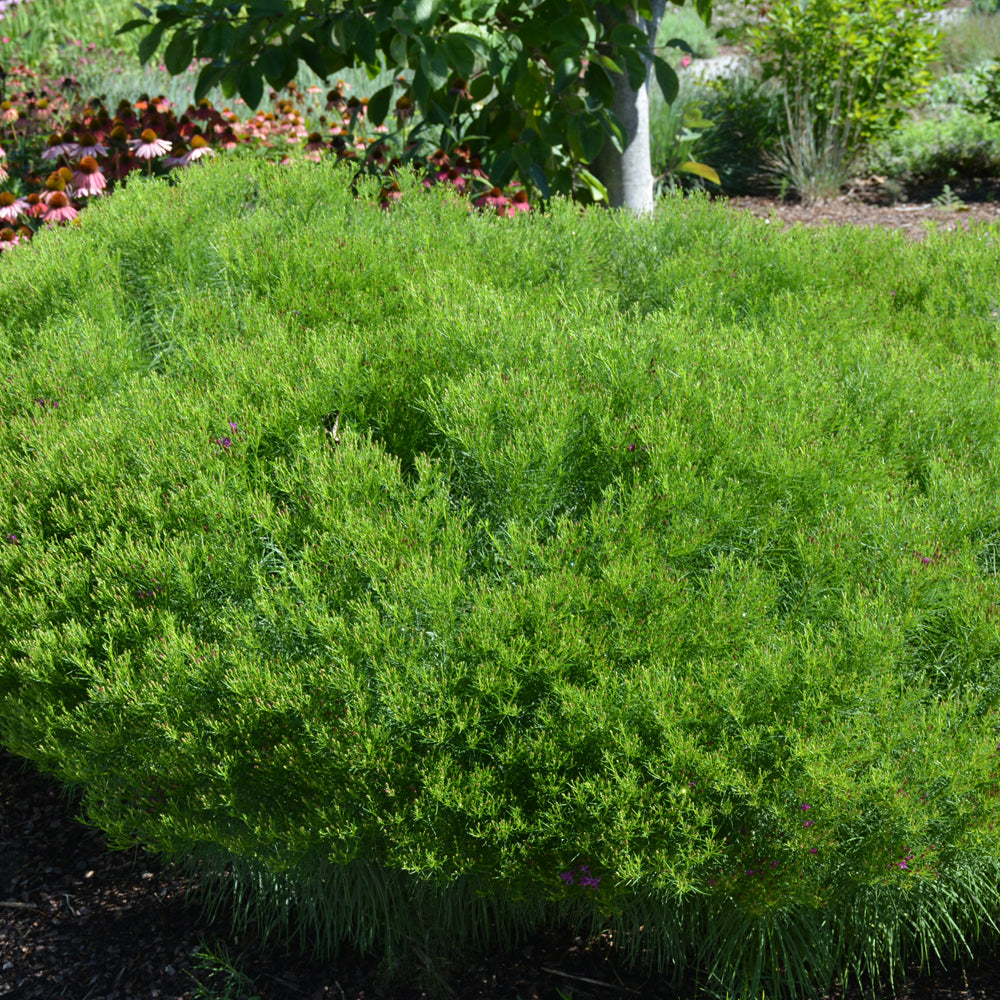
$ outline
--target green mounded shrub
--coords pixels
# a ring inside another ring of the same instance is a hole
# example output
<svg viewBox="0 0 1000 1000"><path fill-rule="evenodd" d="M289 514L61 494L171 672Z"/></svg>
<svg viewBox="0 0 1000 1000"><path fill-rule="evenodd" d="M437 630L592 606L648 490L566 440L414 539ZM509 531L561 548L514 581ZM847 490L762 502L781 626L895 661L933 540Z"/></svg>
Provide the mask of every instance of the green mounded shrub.
<svg viewBox="0 0 1000 1000"><path fill-rule="evenodd" d="M846 231L781 233L698 200L669 199L651 220L553 202L550 215L486 218L408 183L390 214L349 195L349 175L324 165L279 166L222 158L169 184L139 181L87 212L79 226L42 234L0 262L0 741L84 793L85 816L121 848L136 843L223 877L213 884L272 927L287 922L322 954L346 940L397 959L412 948L433 959L563 918L588 933L607 927L629 955L680 975L695 963L712 991L810 995L839 975L888 975L905 960L966 951L997 926L1000 639L997 611L998 500L996 230L909 246L891 234Z"/></svg>
<svg viewBox="0 0 1000 1000"><path fill-rule="evenodd" d="M872 171L909 183L923 183L994 177L1000 172L1000 123L991 123L982 116L954 109L946 116L910 120L890 137L874 145L868 160Z"/></svg>
<svg viewBox="0 0 1000 1000"><path fill-rule="evenodd" d="M733 194L758 192L774 186L774 178L768 166L768 158L780 142L785 119L782 93L773 83L763 84L751 76L740 74L690 88L692 97L700 106L700 113L714 126L699 133L696 151L697 157L717 170L725 192ZM654 138L657 134L655 123L650 127Z"/></svg>
<svg viewBox="0 0 1000 1000"><path fill-rule="evenodd" d="M783 91L784 103L779 143L770 156L772 170L792 185L807 202L833 198L851 177L856 159L872 140L890 134L933 82L930 66L937 52L938 34L927 18L942 6L941 0L920 0L902 5L890 0L776 0L768 6L767 18L752 33L752 51L761 62L764 81L778 81Z"/></svg>
<svg viewBox="0 0 1000 1000"><path fill-rule="evenodd" d="M823 135L832 121L844 120L852 125L852 135L858 143L890 133L934 81L929 68L939 45L938 33L928 17L943 6L941 0L917 0L901 5L893 0L777 0L768 5L767 18L752 32L753 50L761 61L765 80L779 79L791 99L799 91L806 91L817 135Z"/></svg>

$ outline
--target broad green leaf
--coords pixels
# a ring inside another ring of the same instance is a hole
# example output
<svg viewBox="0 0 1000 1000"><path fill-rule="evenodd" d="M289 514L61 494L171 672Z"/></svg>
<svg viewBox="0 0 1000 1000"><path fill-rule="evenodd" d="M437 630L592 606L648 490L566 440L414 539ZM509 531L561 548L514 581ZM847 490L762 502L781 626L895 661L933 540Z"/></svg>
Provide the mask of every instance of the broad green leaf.
<svg viewBox="0 0 1000 1000"><path fill-rule="evenodd" d="M617 62L606 55L600 54L592 57L591 64L597 63L606 70L609 74L620 75L623 71L623 67Z"/></svg>
<svg viewBox="0 0 1000 1000"><path fill-rule="evenodd" d="M695 55L694 51L686 41L680 38L672 38L665 43L665 46L675 48L692 56Z"/></svg>
<svg viewBox="0 0 1000 1000"><path fill-rule="evenodd" d="M634 25L626 23L618 23L611 32L610 39L613 45L629 47L646 48L649 44L649 39L645 31Z"/></svg>
<svg viewBox="0 0 1000 1000"><path fill-rule="evenodd" d="M428 81L431 90L436 90L445 85L449 77L449 68L441 47L435 44L433 39L425 36L418 39L418 43L420 47L420 66Z"/></svg>
<svg viewBox="0 0 1000 1000"><path fill-rule="evenodd" d="M491 94L494 88L494 82L492 77L487 73L482 73L473 78L469 84L469 89L472 96L475 101L483 101Z"/></svg>
<svg viewBox="0 0 1000 1000"><path fill-rule="evenodd" d="M528 173L531 179L539 190L542 197L547 200L551 197L551 193L547 177L541 165L534 161L530 166Z"/></svg>
<svg viewBox="0 0 1000 1000"><path fill-rule="evenodd" d="M414 21L419 28L425 29L435 22L442 4L442 0L416 0L413 15Z"/></svg>
<svg viewBox="0 0 1000 1000"><path fill-rule="evenodd" d="M552 23L548 29L549 36L557 41L572 43L580 47L585 46L589 41L589 36L583 22L579 17L571 15L565 15Z"/></svg>
<svg viewBox="0 0 1000 1000"><path fill-rule="evenodd" d="M670 65L659 56L654 56L654 71L665 102L671 105L676 98L679 90L679 81L676 73Z"/></svg>
<svg viewBox="0 0 1000 1000"><path fill-rule="evenodd" d="M513 149L506 149L496 159L490 172L490 180L493 185L502 187L506 186L513 176L516 170L516 165L514 161Z"/></svg>
<svg viewBox="0 0 1000 1000"><path fill-rule="evenodd" d="M420 65L414 74L411 86L414 101L418 107L422 108L426 107L430 99L431 89L426 75Z"/></svg>
<svg viewBox="0 0 1000 1000"><path fill-rule="evenodd" d="M386 31L393 25L393 21L396 10L396 5L388 0L380 0L376 6L372 21L376 33L380 34Z"/></svg>
<svg viewBox="0 0 1000 1000"><path fill-rule="evenodd" d="M577 170L577 176L584 182L595 201L608 201L607 189L592 173L584 169Z"/></svg>
<svg viewBox="0 0 1000 1000"><path fill-rule="evenodd" d="M475 53L469 43L470 40L479 41L457 33L449 33L441 37L440 41L439 50L443 52L443 57L448 65L460 76L467 79L473 74L475 67Z"/></svg>
<svg viewBox="0 0 1000 1000"><path fill-rule="evenodd" d="M390 84L376 92L369 100L368 107L368 119L373 125L378 126L382 124L388 114L390 103L394 90L394 85Z"/></svg>
<svg viewBox="0 0 1000 1000"><path fill-rule="evenodd" d="M679 171L694 174L702 177L721 187L721 181L717 172L709 166L692 161L687 161L675 168Z"/></svg>
<svg viewBox="0 0 1000 1000"><path fill-rule="evenodd" d="M257 60L257 69L267 80L270 85L277 90L286 85L295 74L295 66L290 64L285 46L269 46Z"/></svg>
<svg viewBox="0 0 1000 1000"><path fill-rule="evenodd" d="M582 67L579 58L567 55L560 58L557 53L553 59L556 69L553 87L555 93L560 93L568 87L579 81L580 74Z"/></svg>
<svg viewBox="0 0 1000 1000"><path fill-rule="evenodd" d="M627 137L624 127L612 110L608 109L602 109L601 114L601 119L606 132L614 147L619 153L623 152L627 141Z"/></svg>
<svg viewBox="0 0 1000 1000"><path fill-rule="evenodd" d="M243 65L240 69L237 76L237 86L240 95L251 110L255 110L260 104L263 94L263 79L259 70L249 65Z"/></svg>
<svg viewBox="0 0 1000 1000"><path fill-rule="evenodd" d="M326 78L329 71L324 56L324 50L312 40L301 38L294 43L293 50L300 61L305 62L314 73L322 79Z"/></svg>
<svg viewBox="0 0 1000 1000"><path fill-rule="evenodd" d="M196 54L203 57L213 58L220 57L227 58L231 56L235 32L230 22L226 20L219 20L204 27L197 37Z"/></svg>
<svg viewBox="0 0 1000 1000"><path fill-rule="evenodd" d="M624 59L628 75L629 85L633 91L637 91L643 86L647 77L647 70L646 65L640 54L635 49L626 49L619 52Z"/></svg>
<svg viewBox="0 0 1000 1000"><path fill-rule="evenodd" d="M613 83L607 72L601 65L592 61L588 67L584 77L584 85L589 97L598 101L602 106L609 107L613 105L614 99L614 88Z"/></svg>
<svg viewBox="0 0 1000 1000"><path fill-rule="evenodd" d="M288 12L288 6L285 0L255 0L247 9L247 16L252 19L261 19L271 17L280 17Z"/></svg>
<svg viewBox="0 0 1000 1000"><path fill-rule="evenodd" d="M162 22L157 22L153 27L149 34L142 38L137 48L137 54L141 65L145 65L159 46L166 25Z"/></svg>
<svg viewBox="0 0 1000 1000"><path fill-rule="evenodd" d="M116 30L115 34L119 35L144 27L149 27L150 21L143 19L133 19L128 21Z"/></svg>
<svg viewBox="0 0 1000 1000"><path fill-rule="evenodd" d="M152 11L148 8L136 2L132 5L142 13L144 17L148 19L152 17Z"/></svg>
<svg viewBox="0 0 1000 1000"><path fill-rule="evenodd" d="M531 108L543 102L547 92L547 87L539 69L535 64L530 64L528 70L518 78L514 88L514 97L522 107Z"/></svg>
<svg viewBox="0 0 1000 1000"><path fill-rule="evenodd" d="M394 65L401 68L409 65L409 44L411 40L409 36L396 33L390 41L389 52Z"/></svg>
<svg viewBox="0 0 1000 1000"><path fill-rule="evenodd" d="M590 163L596 160L602 149L606 138L605 126L602 120L595 115L585 114L578 117L579 133L581 152L583 161Z"/></svg>
<svg viewBox="0 0 1000 1000"><path fill-rule="evenodd" d="M218 85L227 72L227 67L208 64L203 67L199 73L194 92L194 99L195 103L199 102L214 86Z"/></svg>
<svg viewBox="0 0 1000 1000"><path fill-rule="evenodd" d="M358 57L366 64L377 64L379 61L376 48L377 38L373 24L366 16L356 17L356 31L354 43Z"/></svg>

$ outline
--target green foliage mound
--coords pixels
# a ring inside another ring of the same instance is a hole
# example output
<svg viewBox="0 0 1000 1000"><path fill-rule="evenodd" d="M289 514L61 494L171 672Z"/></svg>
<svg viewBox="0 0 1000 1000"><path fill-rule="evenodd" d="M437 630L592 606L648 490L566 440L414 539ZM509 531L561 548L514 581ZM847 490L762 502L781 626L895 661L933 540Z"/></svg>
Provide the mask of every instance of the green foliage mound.
<svg viewBox="0 0 1000 1000"><path fill-rule="evenodd" d="M121 847L136 843L226 877L217 883L274 926L288 920L321 953L347 941L398 956L409 948L434 957L564 918L586 931L610 928L629 954L680 974L697 962L710 990L807 994L839 975L888 975L908 958L946 957L994 931L998 900L998 425L995 230L907 245L894 235L846 231L777 233L759 220L733 218L702 200L668 199L648 221L554 202L550 214L491 220L431 193L383 213L329 165L277 166L222 158L169 184L142 181L0 261L0 740L84 794L86 816Z"/></svg>

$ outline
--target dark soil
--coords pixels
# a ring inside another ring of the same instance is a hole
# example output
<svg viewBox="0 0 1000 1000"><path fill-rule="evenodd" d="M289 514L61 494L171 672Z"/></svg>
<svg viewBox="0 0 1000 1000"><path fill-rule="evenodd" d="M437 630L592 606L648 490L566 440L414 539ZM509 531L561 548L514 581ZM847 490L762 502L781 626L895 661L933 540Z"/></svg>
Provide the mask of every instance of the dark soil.
<svg viewBox="0 0 1000 1000"><path fill-rule="evenodd" d="M303 1000L388 998L392 1000L418 1000L429 995L415 983L380 987L377 961L362 955L344 954L334 963L315 962L279 940L263 947L252 929L236 935L226 915L207 922L194 899L185 900L191 881L139 850L110 853L101 834L79 823L79 800L67 800L54 782L0 750L0 997L12 1000L190 1000L203 996L223 1000ZM555 929L535 936L512 952L475 956L449 977L444 994L459 1000L556 1000L623 997L632 1000L687 1000L697 994L693 980L678 992L663 977L624 966L605 939L585 943L568 931ZM898 1000L997 1000L1000 996L1000 949L987 948L972 962L954 964L927 976L914 969L894 996ZM235 973L206 969L198 951L227 956ZM873 993L830 994L817 1000L877 1000Z"/></svg>

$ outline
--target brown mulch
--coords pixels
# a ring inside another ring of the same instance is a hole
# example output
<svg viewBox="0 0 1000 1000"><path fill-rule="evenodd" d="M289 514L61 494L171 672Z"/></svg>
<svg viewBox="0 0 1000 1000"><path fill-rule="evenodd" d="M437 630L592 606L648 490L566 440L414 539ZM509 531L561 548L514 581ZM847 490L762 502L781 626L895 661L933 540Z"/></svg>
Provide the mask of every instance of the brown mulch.
<svg viewBox="0 0 1000 1000"><path fill-rule="evenodd" d="M0 749L0 997L10 1000L191 1000L202 996L226 1000L324 1000L365 1000L369 998L416 1000L429 996L415 984L380 987L375 960L352 953L326 964L307 959L278 942L262 947L251 928L237 936L225 916L207 923L194 900L184 900L190 882L140 850L110 853L101 834L79 823L79 801L63 798L56 784ZM693 983L677 994L661 976L630 969L618 962L606 941L585 943L567 931L538 934L511 953L477 956L452 975L447 986L454 1000L552 1000L570 998L629 998L633 1000L683 1000L694 995ZM1000 950L989 949L976 964L957 964L932 976L912 974L896 995L897 1000L996 1000L1000 995ZM205 969L196 952L206 948L228 957L244 979ZM861 1000L858 993L824 1000Z"/></svg>
<svg viewBox="0 0 1000 1000"><path fill-rule="evenodd" d="M894 200L881 178L858 179L839 198L824 204L806 205L794 200L784 201L764 196L743 196L716 199L730 210L748 212L762 219L769 219L785 228L796 225L813 226L848 225L885 228L900 231L912 240L922 241L932 228L938 231L965 230L985 224L1000 224L1000 181L994 179L958 182L951 186L954 197L961 199L961 206L943 207L933 201L943 195L943 185L914 188L901 192L906 200Z"/></svg>
<svg viewBox="0 0 1000 1000"><path fill-rule="evenodd" d="M196 900L185 898L191 881L140 850L110 853L102 835L78 822L79 800L62 798L57 785L0 749L0 997L10 1000L192 1000L201 997L223 1000L302 1000L418 999L427 996L416 983L383 987L375 959L345 952L334 964L312 961L279 941L263 946L251 926L236 934L225 914L210 923L203 918ZM567 931L554 930L534 936L513 952L478 956L451 976L448 986L454 1000L545 1000L558 998L621 997L633 1000L683 1000L694 995L693 983L678 995L661 976L630 969L619 961L607 941L584 942ZM808 206L761 197L730 198L726 210L746 211L781 224L881 226L901 230L911 239L922 240L931 226L944 230L1000 221L1000 181L955 189L968 206L964 211L944 210L931 203L938 192L911 192L907 202L890 204L877 182L858 183L850 193L826 205ZM932 975L912 971L895 1000L1000 1000L1000 948L990 947L971 965L954 964ZM227 956L243 978L206 968L199 952Z"/></svg>

